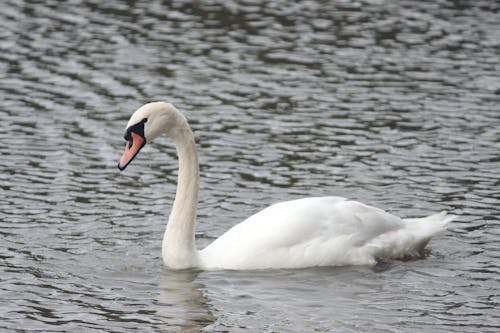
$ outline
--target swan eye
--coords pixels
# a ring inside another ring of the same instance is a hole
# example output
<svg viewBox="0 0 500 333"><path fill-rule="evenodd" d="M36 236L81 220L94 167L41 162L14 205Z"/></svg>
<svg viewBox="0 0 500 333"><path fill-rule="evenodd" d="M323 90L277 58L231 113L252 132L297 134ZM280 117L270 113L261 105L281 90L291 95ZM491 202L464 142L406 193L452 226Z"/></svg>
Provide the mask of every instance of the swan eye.
<svg viewBox="0 0 500 333"><path fill-rule="evenodd" d="M147 118L144 118L139 122L134 125L129 127L126 131L124 137L125 140L129 142L130 145L132 145L133 139L132 132L139 135L143 138L144 138L144 124L147 120Z"/></svg>
<svg viewBox="0 0 500 333"><path fill-rule="evenodd" d="M130 130L127 130L124 136L124 139L127 141L131 140L131 137Z"/></svg>

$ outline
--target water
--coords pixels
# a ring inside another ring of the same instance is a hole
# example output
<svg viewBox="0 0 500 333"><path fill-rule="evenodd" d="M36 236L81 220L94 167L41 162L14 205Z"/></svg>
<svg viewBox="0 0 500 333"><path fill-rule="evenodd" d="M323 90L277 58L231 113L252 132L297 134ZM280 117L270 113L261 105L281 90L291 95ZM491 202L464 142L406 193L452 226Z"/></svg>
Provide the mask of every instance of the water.
<svg viewBox="0 0 500 333"><path fill-rule="evenodd" d="M500 171L500 5L495 1L457 2L371 1L235 2L83 1L6 1L1 8L0 159L0 330L5 332L330 332L499 332ZM251 272L172 272L163 268L160 255L161 237L175 189L177 165L174 148L166 139L147 146L123 174L115 168L124 146L122 136L127 119L138 106L152 100L169 100L187 115L198 141L202 177L197 235L199 248L206 245L234 224L273 202L312 195L340 195L357 199L408 218L446 209L460 216L447 232L431 240L431 255L424 260L394 263L387 271L374 272L369 266Z"/></svg>

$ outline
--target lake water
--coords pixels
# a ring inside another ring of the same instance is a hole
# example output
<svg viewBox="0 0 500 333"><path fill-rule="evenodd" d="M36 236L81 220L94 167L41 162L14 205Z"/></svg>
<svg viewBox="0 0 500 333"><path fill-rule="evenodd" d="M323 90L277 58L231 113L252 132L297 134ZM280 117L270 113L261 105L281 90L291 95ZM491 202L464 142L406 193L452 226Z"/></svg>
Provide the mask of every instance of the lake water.
<svg viewBox="0 0 500 333"><path fill-rule="evenodd" d="M0 116L0 332L496 332L500 331L500 3L493 1L380 1L194 1L26 1L6 0L1 9ZM420 261L394 262L388 270L377 272L365 266L294 270L260 271L175 272L164 269L161 258L161 239L176 186L177 162L174 147L165 138L147 146L123 174L115 167L124 147L123 131L130 114L141 105L154 99L172 102L187 115L198 142L202 176L197 234L198 247L203 247L239 221L274 202L315 195L341 195L368 203L404 217L422 216L445 209L459 216L446 232L430 241L430 256Z"/></svg>

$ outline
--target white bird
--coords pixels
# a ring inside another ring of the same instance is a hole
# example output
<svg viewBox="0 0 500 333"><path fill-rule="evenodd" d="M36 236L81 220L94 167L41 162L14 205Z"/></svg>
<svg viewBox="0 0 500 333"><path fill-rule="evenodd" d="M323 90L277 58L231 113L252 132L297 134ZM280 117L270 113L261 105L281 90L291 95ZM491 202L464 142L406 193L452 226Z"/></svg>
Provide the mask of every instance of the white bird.
<svg viewBox="0 0 500 333"><path fill-rule="evenodd" d="M195 244L195 230L199 183L199 167L194 137L186 119L171 103L153 102L144 105L133 114L128 122L125 135L126 148L117 166L123 171L145 144L165 133L176 145L179 162L179 170L176 194L163 239L162 254L164 264L170 269L232 269L237 270L260 269L301 268L317 266L372 265L380 258L399 259L422 255L424 247L435 234L446 229L445 225L456 217L442 213L415 219L403 219L376 208L340 197L313 197L278 203L266 208L233 227L205 248L198 251Z"/></svg>

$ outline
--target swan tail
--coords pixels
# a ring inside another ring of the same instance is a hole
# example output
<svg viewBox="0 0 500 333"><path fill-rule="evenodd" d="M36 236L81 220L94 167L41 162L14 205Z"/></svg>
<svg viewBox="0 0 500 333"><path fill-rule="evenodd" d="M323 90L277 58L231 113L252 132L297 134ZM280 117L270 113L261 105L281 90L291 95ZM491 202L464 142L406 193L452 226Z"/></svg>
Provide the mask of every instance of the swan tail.
<svg viewBox="0 0 500 333"><path fill-rule="evenodd" d="M451 215L444 211L442 212L422 218L404 219L408 227L417 229L421 231L423 237L426 233L428 236L432 236L435 234L446 230L446 226L457 217L455 215Z"/></svg>
<svg viewBox="0 0 500 333"><path fill-rule="evenodd" d="M416 241L412 252L417 256L424 256L425 252L424 250L431 238L437 234L446 230L449 223L454 220L457 216L449 214L444 211L439 213L422 218L409 219L405 219L404 222L406 222L408 228L416 239Z"/></svg>
<svg viewBox="0 0 500 333"><path fill-rule="evenodd" d="M430 253L425 248L431 238L437 234L446 230L446 226L457 217L446 213L445 211L444 212L421 218L403 219L403 224L397 229L391 232L384 233L375 238L363 247L361 251L364 251L375 260L378 258L385 258L403 260L411 260L425 257Z"/></svg>

